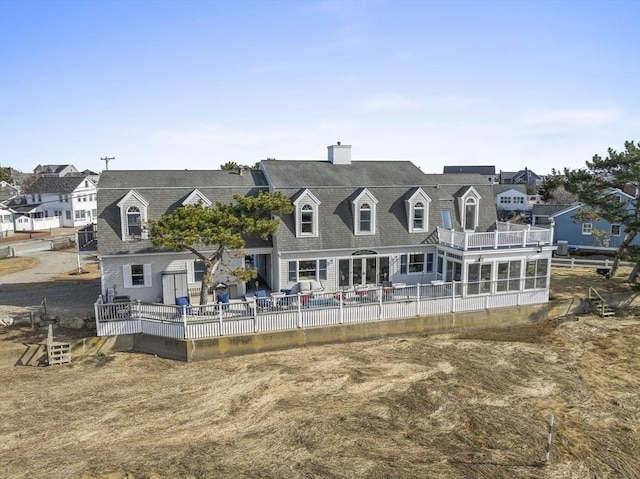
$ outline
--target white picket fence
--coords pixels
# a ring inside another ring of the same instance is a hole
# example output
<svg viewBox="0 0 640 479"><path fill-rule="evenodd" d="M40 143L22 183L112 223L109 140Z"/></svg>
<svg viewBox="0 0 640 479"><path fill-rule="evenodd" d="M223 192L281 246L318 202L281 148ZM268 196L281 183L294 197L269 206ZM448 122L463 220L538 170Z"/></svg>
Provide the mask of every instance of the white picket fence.
<svg viewBox="0 0 640 479"><path fill-rule="evenodd" d="M405 318L542 303L548 301L548 289L534 289L475 295L467 294L466 286L461 283L444 283L440 284L415 285L398 288L372 288L367 290L326 293L310 296L297 295L289 296L279 295L269 298L220 304L178 306L138 302L104 304L100 298L95 305L97 332L98 336L109 336L141 333L178 339L195 339L307 328ZM496 291L495 284L490 291Z"/></svg>

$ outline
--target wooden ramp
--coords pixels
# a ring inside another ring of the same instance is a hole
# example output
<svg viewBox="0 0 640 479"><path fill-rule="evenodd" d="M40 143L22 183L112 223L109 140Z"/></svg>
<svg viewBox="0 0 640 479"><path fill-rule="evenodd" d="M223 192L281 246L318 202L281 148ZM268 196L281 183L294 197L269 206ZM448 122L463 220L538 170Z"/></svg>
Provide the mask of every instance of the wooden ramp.
<svg viewBox="0 0 640 479"><path fill-rule="evenodd" d="M594 288L590 286L588 294L588 300L595 312L602 317L615 317L615 310L606 304L605 300L602 297Z"/></svg>
<svg viewBox="0 0 640 479"><path fill-rule="evenodd" d="M48 365L58 365L71 363L71 347L70 343L60 342L54 342L53 336L52 325L49 325L48 329L47 346L47 355Z"/></svg>

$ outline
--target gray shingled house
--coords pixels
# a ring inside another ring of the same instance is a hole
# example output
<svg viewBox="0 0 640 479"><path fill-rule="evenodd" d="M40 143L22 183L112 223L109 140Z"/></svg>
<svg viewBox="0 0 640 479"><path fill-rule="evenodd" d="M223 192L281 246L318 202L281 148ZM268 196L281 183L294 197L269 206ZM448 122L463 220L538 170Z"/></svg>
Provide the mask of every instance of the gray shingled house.
<svg viewBox="0 0 640 479"><path fill-rule="evenodd" d="M145 235L144 223L183 205L200 201L205 204L231 200L234 194L254 195L260 190L281 191L293 201L294 212L283 218L279 230L268 242L251 242L240 256L226 260L257 267L260 275L258 287L280 294L305 293L305 285L324 295L332 307L344 292L450 284L446 308L456 296L466 300L472 309L543 302L548 299L552 230L497 222L492 184L479 174L426 174L408 161L352 161L350 145L329 145L327 161L262 161L257 171L103 171L98 188L98 246L102 275L102 302L110 302L116 295L139 301L171 305L198 285L203 270L192 254L156 250ZM215 279L228 284L232 296L240 299L251 296L256 284L235 284L229 276ZM380 307L392 296L379 294ZM414 298L414 293L405 291L404 298ZM252 309L248 314L256 316L261 311Z"/></svg>

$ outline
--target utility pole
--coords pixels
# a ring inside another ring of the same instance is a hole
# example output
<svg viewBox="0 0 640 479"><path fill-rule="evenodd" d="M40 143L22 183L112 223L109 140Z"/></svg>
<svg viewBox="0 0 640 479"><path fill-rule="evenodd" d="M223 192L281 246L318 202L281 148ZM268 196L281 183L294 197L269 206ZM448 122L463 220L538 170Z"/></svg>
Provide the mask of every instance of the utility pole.
<svg viewBox="0 0 640 479"><path fill-rule="evenodd" d="M105 168L108 172L108 165L110 160L115 160L115 157L105 157L107 156L100 158L101 161L105 161L106 165Z"/></svg>

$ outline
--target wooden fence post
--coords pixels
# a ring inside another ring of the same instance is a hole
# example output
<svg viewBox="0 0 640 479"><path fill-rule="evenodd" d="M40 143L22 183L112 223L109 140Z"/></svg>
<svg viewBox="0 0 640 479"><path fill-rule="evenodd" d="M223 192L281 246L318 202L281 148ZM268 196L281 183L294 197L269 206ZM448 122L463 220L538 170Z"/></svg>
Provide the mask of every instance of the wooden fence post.
<svg viewBox="0 0 640 479"><path fill-rule="evenodd" d="M554 421L554 414L551 414L549 419L548 430L548 436L547 445L545 453L545 461L547 464L549 460L551 447L553 431Z"/></svg>

